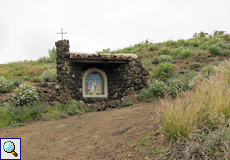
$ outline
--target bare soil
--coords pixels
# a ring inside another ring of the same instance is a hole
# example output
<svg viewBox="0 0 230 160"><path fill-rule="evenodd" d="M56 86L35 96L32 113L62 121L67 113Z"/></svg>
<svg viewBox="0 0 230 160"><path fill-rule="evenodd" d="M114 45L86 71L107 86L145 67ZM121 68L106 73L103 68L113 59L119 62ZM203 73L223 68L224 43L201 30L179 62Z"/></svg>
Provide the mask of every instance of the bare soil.
<svg viewBox="0 0 230 160"><path fill-rule="evenodd" d="M84 160L96 160L100 159L113 160L119 159L123 160L148 159L163 159L163 152L155 153L151 152L154 150L160 151L162 149L166 149L170 146L170 142L164 139L163 135L159 132L160 124L160 120L155 110L157 106L157 102L147 103L141 102L131 106L118 109L112 109L107 111L86 113L81 115L77 115L60 120L44 121L33 122L25 126L17 127L8 127L0 129L0 138L21 138L22 143L21 150L23 160L47 159ZM146 136L147 132L154 132L155 136L151 138L152 144L151 146L137 144Z"/></svg>

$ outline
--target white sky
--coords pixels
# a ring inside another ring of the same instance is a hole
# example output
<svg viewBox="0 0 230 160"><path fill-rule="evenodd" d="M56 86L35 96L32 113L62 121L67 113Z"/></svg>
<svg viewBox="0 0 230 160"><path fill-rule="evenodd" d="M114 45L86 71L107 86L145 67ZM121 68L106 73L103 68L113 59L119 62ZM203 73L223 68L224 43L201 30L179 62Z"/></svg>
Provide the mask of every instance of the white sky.
<svg viewBox="0 0 230 160"><path fill-rule="evenodd" d="M222 30L230 34L230 1L228 0L0 0L0 64L22 60L37 60L39 57L48 56L48 49L54 47L56 41L61 39L61 35L56 33L62 29L69 34L64 34L64 39L70 40L70 52L89 52L93 53L108 48L115 50L125 48L148 39L154 43L171 40L186 39L191 38L195 32L203 31L211 34L215 30Z"/></svg>

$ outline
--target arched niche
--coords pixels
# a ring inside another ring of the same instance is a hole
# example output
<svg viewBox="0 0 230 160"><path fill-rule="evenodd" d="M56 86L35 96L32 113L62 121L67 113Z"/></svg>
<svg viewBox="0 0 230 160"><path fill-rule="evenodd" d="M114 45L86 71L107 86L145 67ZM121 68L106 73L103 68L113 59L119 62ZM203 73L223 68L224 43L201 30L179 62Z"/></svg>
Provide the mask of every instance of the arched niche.
<svg viewBox="0 0 230 160"><path fill-rule="evenodd" d="M96 68L91 68L84 72L82 80L83 96L83 97L90 98L107 98L108 96L107 81L107 77L104 71L101 70Z"/></svg>

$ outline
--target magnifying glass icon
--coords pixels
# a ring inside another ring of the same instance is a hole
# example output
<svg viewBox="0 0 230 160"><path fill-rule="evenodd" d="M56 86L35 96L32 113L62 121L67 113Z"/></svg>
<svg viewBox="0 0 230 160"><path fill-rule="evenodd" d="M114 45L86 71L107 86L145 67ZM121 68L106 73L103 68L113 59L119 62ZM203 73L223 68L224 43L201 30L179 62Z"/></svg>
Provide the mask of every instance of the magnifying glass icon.
<svg viewBox="0 0 230 160"><path fill-rule="evenodd" d="M3 147L4 151L8 153L12 153L16 158L18 155L14 150L15 150L15 146L13 142L9 141L8 141L4 143Z"/></svg>

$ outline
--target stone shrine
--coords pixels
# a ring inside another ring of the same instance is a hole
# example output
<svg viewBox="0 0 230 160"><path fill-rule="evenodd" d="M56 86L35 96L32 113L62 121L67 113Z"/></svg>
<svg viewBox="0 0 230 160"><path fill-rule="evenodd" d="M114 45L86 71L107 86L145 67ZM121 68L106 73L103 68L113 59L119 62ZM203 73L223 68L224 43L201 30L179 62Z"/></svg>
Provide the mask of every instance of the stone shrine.
<svg viewBox="0 0 230 160"><path fill-rule="evenodd" d="M141 61L136 54L115 54L85 53L69 52L69 40L60 40L55 43L57 51L57 80L55 84L51 84L50 88L54 87L53 92L56 96L56 100L51 94L47 96L52 98L49 100L65 103L69 100L82 100L89 107L96 109L102 110L108 107L115 107L121 104L124 98L129 99L134 101L138 99L138 94L142 88L147 87L150 83L150 77L148 71L142 66Z"/></svg>

